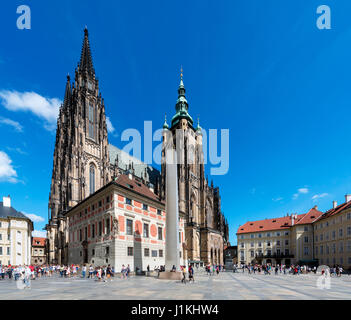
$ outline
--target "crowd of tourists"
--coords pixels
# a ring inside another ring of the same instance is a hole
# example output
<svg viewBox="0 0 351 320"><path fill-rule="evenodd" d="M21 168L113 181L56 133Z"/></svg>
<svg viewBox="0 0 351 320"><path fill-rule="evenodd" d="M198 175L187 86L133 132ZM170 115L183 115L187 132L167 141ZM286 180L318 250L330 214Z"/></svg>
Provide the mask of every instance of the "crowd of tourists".
<svg viewBox="0 0 351 320"><path fill-rule="evenodd" d="M205 266L205 270L208 275L210 276L215 274L219 275L219 273L225 271L225 269L223 265L222 265L209 264Z"/></svg>
<svg viewBox="0 0 351 320"><path fill-rule="evenodd" d="M317 272L317 266L312 266L314 267L303 265L304 266L296 265L281 265L277 264L277 265L266 264L260 265L262 264L251 264L247 265L241 265L241 272L244 273L246 272L250 274L262 274L267 275L276 274L274 275L283 274L293 274L291 275L309 274L311 273L316 274ZM344 270L341 266L336 265L328 270L331 276L336 276L340 277ZM238 265L234 265L233 272L239 272L239 268ZM321 273L323 274L327 271L324 269L320 269Z"/></svg>
<svg viewBox="0 0 351 320"><path fill-rule="evenodd" d="M6 266L0 265L0 280L23 280L23 282L29 284L30 280L35 280L39 278L51 277L55 275L61 278L79 278L77 277L92 279L99 281L104 281L111 280L115 275L115 269L109 265L93 267L92 265L88 266L84 264L82 266L75 264L70 265L10 265ZM130 267L122 265L121 278L128 278L130 271Z"/></svg>

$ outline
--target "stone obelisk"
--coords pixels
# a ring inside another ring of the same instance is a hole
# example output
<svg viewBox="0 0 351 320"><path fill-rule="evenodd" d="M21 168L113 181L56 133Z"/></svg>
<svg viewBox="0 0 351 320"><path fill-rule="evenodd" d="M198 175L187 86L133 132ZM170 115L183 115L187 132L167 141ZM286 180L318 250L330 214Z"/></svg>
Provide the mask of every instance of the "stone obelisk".
<svg viewBox="0 0 351 320"><path fill-rule="evenodd" d="M178 193L177 159L176 152L173 148L168 148L166 151L166 234L165 257L165 272L160 272L159 279L169 279L180 280L182 277L180 270L179 241L179 216ZM171 272L174 265L176 269L176 272Z"/></svg>
<svg viewBox="0 0 351 320"><path fill-rule="evenodd" d="M166 236L165 259L165 269L168 271L172 270L173 266L175 266L177 271L180 271L179 243L179 216L178 193L178 179L177 175L176 152L173 148L169 148L171 149L166 150Z"/></svg>

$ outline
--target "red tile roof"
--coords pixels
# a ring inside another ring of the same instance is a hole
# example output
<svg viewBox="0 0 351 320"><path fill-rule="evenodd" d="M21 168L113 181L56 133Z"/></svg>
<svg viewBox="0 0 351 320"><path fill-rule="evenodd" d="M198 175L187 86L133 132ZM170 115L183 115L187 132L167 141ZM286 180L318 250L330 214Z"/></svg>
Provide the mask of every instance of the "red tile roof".
<svg viewBox="0 0 351 320"><path fill-rule="evenodd" d="M246 223L238 228L237 234L242 234L247 233L268 231L281 230L289 229L292 225L292 219L291 215L283 217L268 219L256 221L250 221ZM308 213L304 214L297 215L297 217L294 222L294 224L308 224L313 222L319 218L323 213L315 208L312 208Z"/></svg>
<svg viewBox="0 0 351 320"><path fill-rule="evenodd" d="M46 238L37 237L33 237L32 242L32 246L45 246ZM39 242L39 244L36 243Z"/></svg>
<svg viewBox="0 0 351 320"><path fill-rule="evenodd" d="M310 210L308 213L304 214L302 218L294 224L300 225L307 224L308 224L312 223L318 220L323 214L324 213L318 210L317 211L317 207L315 207L311 209Z"/></svg>
<svg viewBox="0 0 351 320"><path fill-rule="evenodd" d="M123 175L118 176L114 183L116 183L122 186L138 193L145 196L157 201L160 202L164 203L164 202L160 200L159 196L157 195L149 189L149 187L142 183L134 179L133 180L129 179L128 175L127 175L121 174Z"/></svg>
<svg viewBox="0 0 351 320"><path fill-rule="evenodd" d="M346 209L351 207L351 201L347 202L346 202L339 205L334 208L330 209L323 214L320 218L319 220L323 219L328 218L337 214Z"/></svg>

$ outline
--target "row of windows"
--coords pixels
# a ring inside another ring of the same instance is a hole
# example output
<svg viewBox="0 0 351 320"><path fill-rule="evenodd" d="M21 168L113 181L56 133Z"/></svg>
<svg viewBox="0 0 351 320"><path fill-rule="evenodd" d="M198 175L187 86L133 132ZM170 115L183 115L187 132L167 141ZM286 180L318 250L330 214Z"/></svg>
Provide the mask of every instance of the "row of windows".
<svg viewBox="0 0 351 320"><path fill-rule="evenodd" d="M315 236L315 240L316 242L325 240L329 240L329 233L328 231L325 235L321 234L319 236L317 235ZM347 236L351 236L351 226L349 226L346 228L346 232ZM344 229L342 228L340 228L338 233L339 237L343 237L344 235ZM331 239L335 239L336 237L337 231L335 230L334 229L331 233Z"/></svg>
<svg viewBox="0 0 351 320"><path fill-rule="evenodd" d="M102 221L98 221L98 230L95 230L95 223L92 223L91 228L92 226L91 233L92 231L91 237L95 239L95 232L97 231L98 236L102 236L103 232L103 230ZM129 219L126 219L126 234L129 235L133 235L133 220ZM149 238L149 224L145 223L143 225L143 235L145 238ZM110 232L110 220L111 219L107 218L105 227L104 234L109 234ZM163 229L162 227L158 227L158 240L163 240L163 235L162 233ZM88 229L86 226L84 229L84 240L88 240ZM81 228L79 231L79 241L83 241L83 231Z"/></svg>
<svg viewBox="0 0 351 320"><path fill-rule="evenodd" d="M92 204L91 206L91 210L93 211L97 208L101 208L102 206L102 200L99 200L96 207L95 204ZM110 196L107 196L106 199L106 203L109 203L110 201ZM87 207L84 211L85 215L89 214L88 213L88 211ZM79 217L82 217L82 212L80 212ZM73 216L73 220L75 217L76 216Z"/></svg>
<svg viewBox="0 0 351 320"><path fill-rule="evenodd" d="M163 250L161 249L157 250L151 250L151 257L158 257L162 258L164 255ZM128 247L127 250L127 255L130 256L134 256L134 248L132 247ZM150 249L148 248L144 248L144 257L150 257ZM180 259L181 257L181 250L179 253Z"/></svg>
<svg viewBox="0 0 351 320"><path fill-rule="evenodd" d="M163 257L163 250L161 249L159 250L151 250L151 256L154 257L158 257L156 256ZM134 254L134 248L132 247L128 247L127 250L127 255L129 256L133 256ZM150 249L148 248L144 248L144 256L146 257L150 257ZM105 246L105 255L109 255L109 249L111 249L107 246L106 248ZM92 256L95 256L95 249L92 249ZM80 251L80 256L82 256L82 251Z"/></svg>
<svg viewBox="0 0 351 320"><path fill-rule="evenodd" d="M250 233L249 238L253 239L257 237L257 238L268 237L274 236L278 237L284 235L284 236L288 236L289 235L289 231L284 231L286 232L275 232L271 233L269 232L265 234L260 233L258 234L251 234ZM245 239L245 235L241 235L240 238L241 239Z"/></svg>
<svg viewBox="0 0 351 320"><path fill-rule="evenodd" d="M133 235L133 220L129 219L127 219L126 222L126 234L129 235ZM145 223L143 225L143 235L145 238L149 238L149 224ZM158 227L158 240L163 240L163 236L162 233L163 229L162 227Z"/></svg>
<svg viewBox="0 0 351 320"><path fill-rule="evenodd" d="M273 242L268 240L268 241L264 242L268 245L266 246L270 246L274 243ZM276 246L280 246L281 245L281 241L279 240L276 241ZM289 240L285 240L284 243L287 247L289 244ZM242 248L245 248L245 243L240 243L240 247ZM262 247L262 242L259 242L257 243L258 247ZM250 245L252 247L256 246L255 245L255 243L251 242ZM307 238L307 243L308 241L308 236Z"/></svg>
<svg viewBox="0 0 351 320"><path fill-rule="evenodd" d="M340 215L339 217L335 217L335 218L331 220L331 224L333 224L333 225L339 222L340 224L344 219L342 218L344 217ZM327 221L324 223L316 224L315 226L315 230L317 230L319 225L320 230L321 229L329 226L329 221ZM350 220L351 220L351 212L348 212L346 215L346 220Z"/></svg>
<svg viewBox="0 0 351 320"><path fill-rule="evenodd" d="M275 252L275 254L280 255L281 255L283 251L282 251L279 249L278 248ZM255 257L255 251L253 250L251 250L250 253L250 255L252 258ZM258 255L263 255L262 250L258 250L256 253ZM285 255L289 255L289 249L285 249L284 253ZM271 250L267 250L266 253L267 255L271 255L272 253L272 251ZM241 252L241 255L244 255L244 252Z"/></svg>
<svg viewBox="0 0 351 320"><path fill-rule="evenodd" d="M132 205L132 200L128 198L125 198L125 203L128 205ZM148 206L147 204L143 204L143 210L147 211L148 210ZM162 215L162 211L159 209L157 209L157 213L158 215Z"/></svg>
<svg viewBox="0 0 351 320"><path fill-rule="evenodd" d="M328 266L331 262L332 265L334 265L338 263L341 265L345 264L344 263L344 261L343 257L341 257L337 260L334 256L332 259L326 258L324 261L323 257L321 260L320 258L320 263L322 264L326 263ZM350 264L351 264L351 257L348 257L347 259L347 263Z"/></svg>
<svg viewBox="0 0 351 320"><path fill-rule="evenodd" d="M333 243L329 248L329 245L321 245L318 247L317 245L315 248L315 252L317 256L318 252L320 254L329 254L330 252L334 254L338 251L339 253L343 253L344 251L344 243L339 241L338 246L337 248L336 243ZM347 244L347 252L351 252L351 241L348 241Z"/></svg>
<svg viewBox="0 0 351 320"><path fill-rule="evenodd" d="M102 221L99 221L97 225L97 229L96 231L95 223L92 223L91 226L91 237L94 238L95 238L96 234L96 232L98 236L102 236L103 232L103 230ZM108 217L106 220L106 225L105 227L104 234L109 234L110 232L110 220ZM85 227L84 230L84 240L87 240L88 238L88 227ZM83 231L81 228L79 231L79 241L83 241Z"/></svg>

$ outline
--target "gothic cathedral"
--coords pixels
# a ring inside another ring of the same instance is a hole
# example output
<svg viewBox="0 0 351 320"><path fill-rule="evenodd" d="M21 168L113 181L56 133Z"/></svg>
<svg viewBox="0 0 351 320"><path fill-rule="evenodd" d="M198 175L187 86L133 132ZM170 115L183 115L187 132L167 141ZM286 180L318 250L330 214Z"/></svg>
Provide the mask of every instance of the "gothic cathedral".
<svg viewBox="0 0 351 320"><path fill-rule="evenodd" d="M66 212L114 179L119 175L127 172L134 175L154 191L162 202L165 198L165 179L166 171L163 163L161 167L161 173L156 169L127 154L114 146L108 143L108 137L104 101L99 90L99 83L94 70L87 29L85 29L80 61L75 71L75 76L73 84L68 75L67 79L64 100L60 108L57 125L50 194L48 207L49 211L49 221L46 227L48 234L48 263L67 263L68 237L66 230L65 212ZM193 120L188 112L188 105L185 95L185 88L181 77L176 106L176 112L169 127L165 120L164 129L164 144L171 135L177 145L183 150L178 168L179 204L179 214L187 220L184 245L187 252L188 260L207 263L217 261L223 262L223 249L229 240L228 225L221 211L219 188L214 188L212 182L210 186L204 174L201 126L193 127ZM176 138L176 131L181 132L180 139Z"/></svg>

